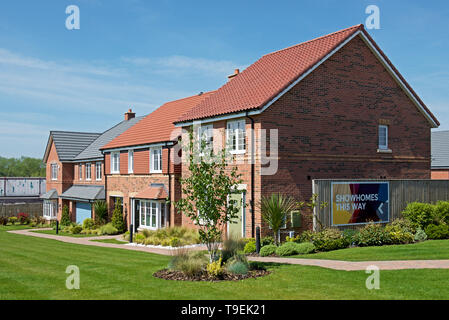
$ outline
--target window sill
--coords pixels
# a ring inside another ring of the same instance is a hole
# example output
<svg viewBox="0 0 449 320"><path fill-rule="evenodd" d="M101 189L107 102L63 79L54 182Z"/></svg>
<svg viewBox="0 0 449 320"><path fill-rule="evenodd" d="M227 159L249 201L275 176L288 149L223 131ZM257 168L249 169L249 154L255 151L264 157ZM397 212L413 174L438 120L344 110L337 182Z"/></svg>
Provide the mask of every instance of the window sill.
<svg viewBox="0 0 449 320"><path fill-rule="evenodd" d="M162 170L158 171L150 171L150 174L161 174L162 172Z"/></svg>
<svg viewBox="0 0 449 320"><path fill-rule="evenodd" d="M390 149L377 149L377 153L392 153L392 150Z"/></svg>
<svg viewBox="0 0 449 320"><path fill-rule="evenodd" d="M230 150L230 152L229 150L230 154L245 154L246 152L246 150Z"/></svg>

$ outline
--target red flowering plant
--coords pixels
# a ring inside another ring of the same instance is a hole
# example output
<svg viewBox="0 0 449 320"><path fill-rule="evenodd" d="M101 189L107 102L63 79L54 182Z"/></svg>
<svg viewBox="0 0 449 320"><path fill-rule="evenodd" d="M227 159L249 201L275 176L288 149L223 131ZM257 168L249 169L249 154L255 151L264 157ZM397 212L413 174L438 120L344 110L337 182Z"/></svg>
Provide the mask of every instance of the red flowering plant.
<svg viewBox="0 0 449 320"><path fill-rule="evenodd" d="M22 224L28 224L30 221L29 215L25 213L19 213L18 215L18 219L21 225Z"/></svg>

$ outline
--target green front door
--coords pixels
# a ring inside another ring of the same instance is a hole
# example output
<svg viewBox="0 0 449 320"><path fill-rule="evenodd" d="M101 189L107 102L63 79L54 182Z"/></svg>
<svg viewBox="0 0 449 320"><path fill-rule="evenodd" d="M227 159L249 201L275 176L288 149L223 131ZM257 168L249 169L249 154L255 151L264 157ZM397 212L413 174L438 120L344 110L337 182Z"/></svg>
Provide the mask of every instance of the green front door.
<svg viewBox="0 0 449 320"><path fill-rule="evenodd" d="M244 203L245 193L234 193L229 196L229 200L232 201L230 200L236 201L236 205L239 207L238 217L233 220L233 221L229 223L229 231L228 233L230 237L244 237L243 229L245 221L245 206L241 204L243 204Z"/></svg>

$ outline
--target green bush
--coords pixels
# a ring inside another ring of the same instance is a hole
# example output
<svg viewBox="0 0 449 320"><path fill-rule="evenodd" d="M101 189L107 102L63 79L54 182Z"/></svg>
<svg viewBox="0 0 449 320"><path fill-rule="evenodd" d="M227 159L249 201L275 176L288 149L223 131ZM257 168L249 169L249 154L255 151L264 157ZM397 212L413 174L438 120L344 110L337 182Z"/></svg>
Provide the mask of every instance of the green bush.
<svg viewBox="0 0 449 320"><path fill-rule="evenodd" d="M122 200L118 199L115 206L112 216L112 225L117 229L119 233L122 233L126 231L126 226L123 215L121 201Z"/></svg>
<svg viewBox="0 0 449 320"><path fill-rule="evenodd" d="M224 269L222 265L222 259L220 256L219 260L208 263L206 267L206 270L209 275L209 276L214 277L216 278L221 276L224 272Z"/></svg>
<svg viewBox="0 0 449 320"><path fill-rule="evenodd" d="M285 242L285 243L278 247L277 248L275 252L277 256L289 256L297 254L297 246L298 244L294 242Z"/></svg>
<svg viewBox="0 0 449 320"><path fill-rule="evenodd" d="M102 226L97 230L97 234L100 235L114 235L119 233L118 229L114 227L112 223L108 223L108 224Z"/></svg>
<svg viewBox="0 0 449 320"><path fill-rule="evenodd" d="M390 235L381 224L370 223L365 226L359 231L355 237L354 241L356 245L361 246L379 246L391 243Z"/></svg>
<svg viewBox="0 0 449 320"><path fill-rule="evenodd" d="M299 254L306 254L313 253L316 249L313 243L307 242L303 242L305 243L300 243L296 244L296 253Z"/></svg>
<svg viewBox="0 0 449 320"><path fill-rule="evenodd" d="M423 231L420 227L416 232L415 237L414 235L414 240L415 242L419 242L427 240L427 235L424 230Z"/></svg>
<svg viewBox="0 0 449 320"><path fill-rule="evenodd" d="M263 246L260 250L260 256L265 257L265 256L269 256L275 254L277 247L278 246L272 245L265 245L267 246Z"/></svg>
<svg viewBox="0 0 449 320"><path fill-rule="evenodd" d="M448 239L449 237L449 228L448 226L443 224L439 225L430 224L425 228L425 232L428 238L431 239Z"/></svg>
<svg viewBox="0 0 449 320"><path fill-rule="evenodd" d="M414 237L415 229L413 225L409 220L405 219L396 219L385 227L385 231L388 233L392 244L406 244L414 242Z"/></svg>
<svg viewBox="0 0 449 320"><path fill-rule="evenodd" d="M434 207L434 216L433 218L434 224L448 224L449 226L449 202L445 201L438 201L436 205Z"/></svg>
<svg viewBox="0 0 449 320"><path fill-rule="evenodd" d="M62 214L60 224L62 227L67 226L69 226L71 223L69 212L69 209L67 205L64 205L62 210Z"/></svg>
<svg viewBox="0 0 449 320"><path fill-rule="evenodd" d="M249 270L266 270L265 263L262 262L252 261L248 263Z"/></svg>
<svg viewBox="0 0 449 320"><path fill-rule="evenodd" d="M108 218L108 209L107 202L103 200L97 200L94 204L95 221L99 224L101 225L106 223Z"/></svg>
<svg viewBox="0 0 449 320"><path fill-rule="evenodd" d="M8 221L13 225L15 225L17 223L18 219L18 218L14 216L10 216L12 217L9 217Z"/></svg>
<svg viewBox="0 0 449 320"><path fill-rule="evenodd" d="M246 239L231 237L224 240L223 243L221 251L221 255L223 263L225 263L231 258L237 254L237 252L243 251L247 244L244 243L250 243L251 241L247 242L247 240Z"/></svg>
<svg viewBox="0 0 449 320"><path fill-rule="evenodd" d="M349 245L353 244L354 242L354 240L358 232L357 230L351 229L345 229L344 231L343 229L342 235L343 237Z"/></svg>
<svg viewBox="0 0 449 320"><path fill-rule="evenodd" d="M273 237L262 237L261 240L261 247L268 245L274 245L274 241Z"/></svg>
<svg viewBox="0 0 449 320"><path fill-rule="evenodd" d="M247 243L244 248L244 253L247 254L253 253L256 252L256 243L255 241L251 241Z"/></svg>
<svg viewBox="0 0 449 320"><path fill-rule="evenodd" d="M83 229L89 229L87 230L93 229L95 228L95 224L94 220L90 218L86 218L83 222Z"/></svg>
<svg viewBox="0 0 449 320"><path fill-rule="evenodd" d="M346 238L344 238L342 232L336 229L324 229L323 231L317 232L311 234L312 239L312 243L313 243L317 251L328 251L340 249L347 248L350 244Z"/></svg>
<svg viewBox="0 0 449 320"><path fill-rule="evenodd" d="M139 244L143 244L144 243L146 239L144 235L140 233L136 233L138 234L135 234L134 239L133 239L135 243Z"/></svg>
<svg viewBox="0 0 449 320"><path fill-rule="evenodd" d="M175 237L171 237L169 240L169 246L173 247L177 247L181 245L181 240L179 238Z"/></svg>
<svg viewBox="0 0 449 320"><path fill-rule="evenodd" d="M302 234L296 238L295 239L294 241L297 242L309 242L313 241L313 238L316 233L315 232L310 230L305 230L307 231L302 232Z"/></svg>
<svg viewBox="0 0 449 320"><path fill-rule="evenodd" d="M248 265L240 261L235 261L226 267L226 270L230 273L234 274L245 275L248 273L249 269Z"/></svg>
<svg viewBox="0 0 449 320"><path fill-rule="evenodd" d="M67 231L69 232L67 233L76 234L80 234L83 229L82 230L82 226L78 225L72 225L70 226L69 226Z"/></svg>
<svg viewBox="0 0 449 320"><path fill-rule="evenodd" d="M434 214L435 206L431 204L425 203L414 202L408 204L406 208L402 212L402 216L410 221L415 228L421 227L419 228L425 229L428 225L432 223L434 219Z"/></svg>

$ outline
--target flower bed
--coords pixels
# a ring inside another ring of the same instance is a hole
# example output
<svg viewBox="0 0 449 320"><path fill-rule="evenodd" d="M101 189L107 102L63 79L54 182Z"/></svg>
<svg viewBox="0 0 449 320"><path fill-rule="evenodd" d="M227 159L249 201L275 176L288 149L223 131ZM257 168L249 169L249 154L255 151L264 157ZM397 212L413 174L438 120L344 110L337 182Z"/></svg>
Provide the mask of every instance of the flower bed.
<svg viewBox="0 0 449 320"><path fill-rule="evenodd" d="M237 281L252 278L256 278L268 275L271 271L263 270L254 270L250 271L245 275L240 274L224 273L219 277L215 277L210 275L204 271L198 274L192 275L187 275L180 271L167 269L163 269L154 273L153 276L163 279L167 280L190 281L211 281L215 282L222 281Z"/></svg>

